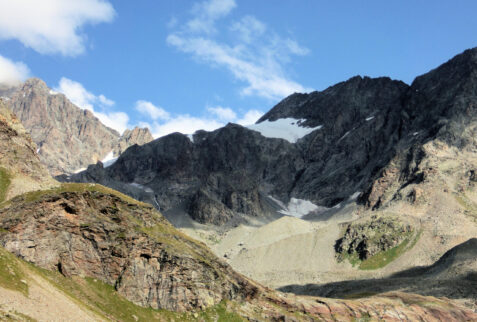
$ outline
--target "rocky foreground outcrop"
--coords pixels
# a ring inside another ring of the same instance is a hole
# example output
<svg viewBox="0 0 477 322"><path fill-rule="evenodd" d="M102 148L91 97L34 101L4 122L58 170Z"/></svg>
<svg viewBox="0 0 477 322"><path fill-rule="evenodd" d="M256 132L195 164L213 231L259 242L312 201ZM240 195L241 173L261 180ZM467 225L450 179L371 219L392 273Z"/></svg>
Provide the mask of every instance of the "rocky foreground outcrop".
<svg viewBox="0 0 477 322"><path fill-rule="evenodd" d="M362 261L367 259L377 254L388 250L399 245L411 235L412 231L412 227L408 224L402 223L399 219L390 217L381 217L373 216L370 220L362 223L354 223L346 225L344 233L342 237L336 241L335 248L339 260L349 257L358 259Z"/></svg>
<svg viewBox="0 0 477 322"><path fill-rule="evenodd" d="M118 292L131 301L142 306L179 311L205 308L224 300L240 300L254 297L258 291L255 285L234 271L226 264L215 257L204 245L192 240L176 230L151 206L139 203L130 198L116 194L101 186L75 184L47 191L35 192L12 199L0 210L1 244L5 249L38 266L51 270L58 270L66 276L80 275L94 277L114 286Z"/></svg>
<svg viewBox="0 0 477 322"><path fill-rule="evenodd" d="M48 270L56 270L68 277L92 277L113 286L120 295L141 306L186 312L189 319L200 319L201 315L190 311L203 310L225 302L225 310L250 320L291 321L337 320L344 321L355 319L380 320L398 320L404 318L415 320L471 321L477 318L477 314L469 310L436 298L400 293L390 293L368 298L353 300L340 300L286 295L265 288L243 277L217 258L203 245L178 232L152 207L138 202L102 186L85 184L69 184L55 189L33 192L13 198L0 208L0 245L18 257ZM162 312L152 313L160 321ZM30 283L30 276L26 274L24 283ZM23 273L33 272L30 265Z"/></svg>
<svg viewBox="0 0 477 322"><path fill-rule="evenodd" d="M7 106L16 114L39 148L38 153L42 162L46 165L52 175L59 175L63 173L71 173L103 159L112 152L116 156L133 144L143 144L153 140L152 136L148 129L136 129L126 131L123 137L116 131L104 125L95 117L91 111L81 109L73 104L65 95L52 91L41 79L31 78L8 94Z"/></svg>

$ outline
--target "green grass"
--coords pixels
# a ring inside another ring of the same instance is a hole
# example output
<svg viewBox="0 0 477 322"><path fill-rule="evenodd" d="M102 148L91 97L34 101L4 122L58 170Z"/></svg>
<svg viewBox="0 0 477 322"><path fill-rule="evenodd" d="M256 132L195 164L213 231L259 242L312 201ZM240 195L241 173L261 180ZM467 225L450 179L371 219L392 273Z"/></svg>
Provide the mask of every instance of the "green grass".
<svg viewBox="0 0 477 322"><path fill-rule="evenodd" d="M361 262L357 253L353 253L349 254L350 253L343 253L345 254L341 254L339 260L341 262L345 260L348 260L353 267L360 264Z"/></svg>
<svg viewBox="0 0 477 322"><path fill-rule="evenodd" d="M413 248L420 238L422 231L421 229L414 237L412 232L407 233L407 237L398 245L392 248L385 251L379 253L363 261L359 259L358 254L354 253L350 254L346 253L341 255L339 261L347 260L351 263L353 267L357 266L361 270L372 270L379 269L384 267L396 259L404 253L409 250Z"/></svg>
<svg viewBox="0 0 477 322"><path fill-rule="evenodd" d="M358 269L365 270L373 270L381 268L387 265L401 255L407 250L407 246L410 241L410 237L405 238L400 244L392 248L385 251L379 253L361 262Z"/></svg>
<svg viewBox="0 0 477 322"><path fill-rule="evenodd" d="M223 301L218 304L199 313L197 320L201 320L209 322L216 322L214 321L223 322L242 322L246 320L235 313L227 310L227 302Z"/></svg>
<svg viewBox="0 0 477 322"><path fill-rule="evenodd" d="M107 187L103 186L99 184L85 183L63 183L57 187L50 189L44 190L40 190L29 192L14 198L16 200L20 200L24 202L33 202L39 200L41 197L53 194L68 192L99 192L105 194L115 195L127 203L132 204L143 206L148 208L152 208L152 206L134 199L122 193Z"/></svg>
<svg viewBox="0 0 477 322"><path fill-rule="evenodd" d="M168 321L194 321L198 320L207 321L245 321L235 313L231 312L234 302L222 302L205 310L196 312L180 313L141 307L129 301L120 295L112 286L95 279L87 277L83 278L79 277L68 278L56 271L45 270L20 260L0 247L0 286L16 290L27 295L28 285L20 281L24 278L24 271L27 276L33 274L40 276L80 306L95 313L105 319L123 321L149 321L153 320ZM160 213L141 210L144 206L150 210L152 206L142 203L111 189L95 184L62 184L61 186L47 190L30 192L9 200L3 204L14 205L20 203L35 202L45 196L53 196L59 193L92 191L117 196L133 208L133 212L128 216L130 220L130 228L145 234L158 241L168 248L173 248L175 252L191 254L202 262L213 267L214 256L205 246L205 244L196 241L177 230L161 217ZM149 221L158 222L153 226L147 226L143 216L149 217ZM118 236L123 238L127 235L125 231L118 231ZM80 228L87 229L89 223L83 223ZM0 228L0 234L6 233L5 229ZM139 206L136 212L134 204Z"/></svg>
<svg viewBox="0 0 477 322"><path fill-rule="evenodd" d="M12 254L8 252L4 249L0 247L0 285L1 287L9 289L23 293L24 295L28 295L28 284L24 283L25 279L25 275L18 262L18 259Z"/></svg>
<svg viewBox="0 0 477 322"><path fill-rule="evenodd" d="M477 205L466 196L463 194L456 194L455 197L456 201L458 202L460 206L464 208L464 214L472 218L476 223L477 221Z"/></svg>
<svg viewBox="0 0 477 322"><path fill-rule="evenodd" d="M58 272L54 272L39 268L31 264L28 264L32 270L36 272L79 305L84 308L95 313L104 319L129 322L134 322L136 317L140 321L196 321L199 319L203 321L215 321L232 322L245 321L240 316L235 313L228 311L226 302L224 301L205 310L196 312L179 313L161 309L158 310L139 306L127 300L116 291L113 286L107 284L97 279L88 277L84 278L77 277L71 278L65 277Z"/></svg>
<svg viewBox="0 0 477 322"><path fill-rule="evenodd" d="M10 185L11 181L11 177L7 170L3 168L0 167L0 203L1 203L5 200L8 188Z"/></svg>
<svg viewBox="0 0 477 322"><path fill-rule="evenodd" d="M378 294L379 293L373 292L357 292L359 293L354 293L348 294L342 297L345 299L359 299L374 296Z"/></svg>

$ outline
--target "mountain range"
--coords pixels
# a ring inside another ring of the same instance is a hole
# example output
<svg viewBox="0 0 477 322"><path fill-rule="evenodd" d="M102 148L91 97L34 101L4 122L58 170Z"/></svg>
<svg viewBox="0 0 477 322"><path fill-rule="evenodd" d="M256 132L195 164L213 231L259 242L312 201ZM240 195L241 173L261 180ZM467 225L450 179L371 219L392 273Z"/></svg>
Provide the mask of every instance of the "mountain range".
<svg viewBox="0 0 477 322"><path fill-rule="evenodd" d="M39 297L38 284L69 296L62 299L80 319L146 320L231 319L302 321L368 319L475 320L476 301L477 173L477 48L463 52L430 72L416 78L411 85L385 77L375 78L357 76L321 91L290 95L250 126L230 124L211 132L198 131L191 135L175 133L154 140L148 130L136 128L121 134L105 126L90 112L73 105L64 95L53 92L40 79L30 79L0 99L0 259L8 269L0 272L0 296L15 301L0 303L0 315L21 319L21 314L44 315L48 321L48 312L18 311L30 306L28 289ZM7 289L24 295L18 299Z"/></svg>

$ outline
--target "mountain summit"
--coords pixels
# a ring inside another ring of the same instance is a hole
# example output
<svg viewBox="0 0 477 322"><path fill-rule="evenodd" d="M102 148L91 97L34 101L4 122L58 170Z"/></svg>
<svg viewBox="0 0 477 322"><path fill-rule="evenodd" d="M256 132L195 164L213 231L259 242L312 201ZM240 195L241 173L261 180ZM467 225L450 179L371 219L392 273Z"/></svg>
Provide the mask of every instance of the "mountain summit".
<svg viewBox="0 0 477 322"><path fill-rule="evenodd" d="M33 78L28 80L8 95L7 105L18 117L30 133L33 140L38 146L38 153L42 162L46 164L51 174L56 175L64 173L72 173L86 167L90 164L103 160L112 154L109 158L116 157L129 146L135 144L143 144L153 139L148 129L136 129L125 132L123 137L114 130L105 126L88 110L83 110L71 103L65 95L52 91L41 79Z"/></svg>
<svg viewBox="0 0 477 322"><path fill-rule="evenodd" d="M466 139L459 130L475 115L476 58L477 48L464 52L441 66L418 78L410 85L387 78L354 77L320 92L291 95L278 104L249 128L231 124L212 132L198 131L191 139L181 134L168 135L143 146L129 149L110 167L103 169L92 168L87 172L73 176L71 181L100 182L150 202L162 210L171 210L181 207L195 219L204 223L222 223L237 215L260 216L274 211L274 200L286 206L292 200L307 200L320 207L333 207L364 191L368 191L379 174L394 157L439 135L461 143ZM279 131L294 131L301 134L292 140ZM364 194L359 200L366 203Z"/></svg>

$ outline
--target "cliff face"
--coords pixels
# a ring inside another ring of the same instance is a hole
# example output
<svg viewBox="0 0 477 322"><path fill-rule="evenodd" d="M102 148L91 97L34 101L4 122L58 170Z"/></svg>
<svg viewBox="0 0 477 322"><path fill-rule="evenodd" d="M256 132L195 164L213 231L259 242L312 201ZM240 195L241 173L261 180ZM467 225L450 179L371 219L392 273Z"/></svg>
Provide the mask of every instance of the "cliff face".
<svg viewBox="0 0 477 322"><path fill-rule="evenodd" d="M355 77L322 91L308 94L294 94L280 102L253 126L247 128L231 124L212 132L199 131L190 139L180 134L169 135L143 146L129 149L111 166L105 169L93 167L88 171L73 176L68 180L84 182L99 182L149 202L164 210L182 207L195 219L204 223L222 224L239 214L258 216L270 213L270 196L286 204L292 198L308 200L319 206L332 207L363 191L360 201L373 207L379 200L378 194L384 187L372 190L388 167L397 164L404 166L417 163L409 160L426 143L439 138L454 146L462 147L473 140L472 132L469 128L475 115L477 74L476 58L477 49L471 49L459 55L440 67L416 79L412 86L386 78ZM287 139L282 135L291 129L278 126L284 121L291 122L292 130L307 132L296 140ZM412 169L399 168L391 182L411 180ZM264 129L277 126L278 135L268 135ZM139 184L143 189L131 189Z"/></svg>
<svg viewBox="0 0 477 322"><path fill-rule="evenodd" d="M147 129L136 129L128 131L123 138L116 131L105 126L89 110L83 110L74 105L62 94L56 93L49 89L41 79L29 79L15 91L9 95L8 106L18 117L30 134L33 140L38 145L40 158L52 175L58 175L64 173L71 173L103 159L112 151L116 156L127 147L134 144L143 144L153 139Z"/></svg>
<svg viewBox="0 0 477 322"><path fill-rule="evenodd" d="M53 180L44 166L41 162L36 152L36 146L20 122L12 112L5 106L4 101L0 98L0 202L25 192L54 186L59 184Z"/></svg>
<svg viewBox="0 0 477 322"><path fill-rule="evenodd" d="M180 311L205 308L225 300L252 298L257 291L256 286L235 272L226 264L217 259L207 248L177 231L152 207L99 186L84 184L73 184L50 190L32 193L14 198L0 211L0 225L4 231L0 238L0 242L5 249L26 260L43 268L60 271L65 276L90 276L114 286L118 292L131 301L141 306Z"/></svg>

